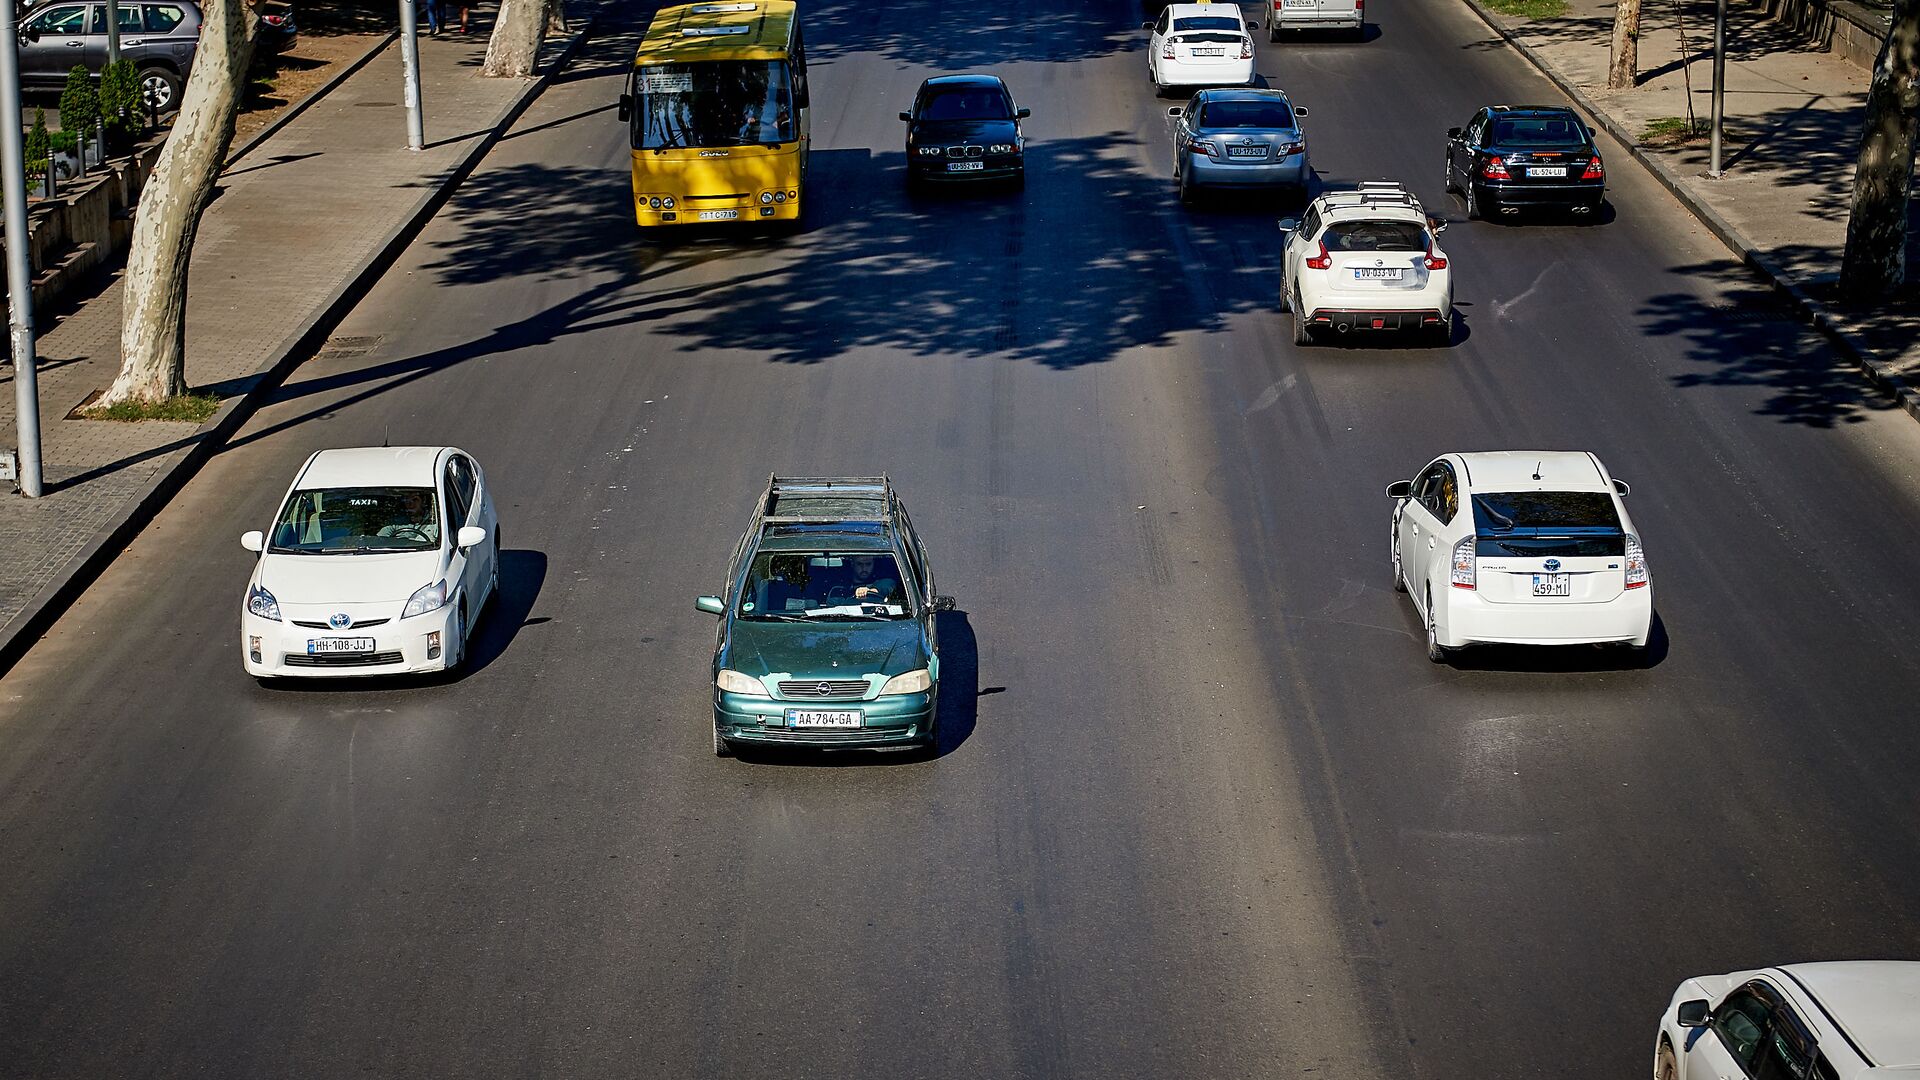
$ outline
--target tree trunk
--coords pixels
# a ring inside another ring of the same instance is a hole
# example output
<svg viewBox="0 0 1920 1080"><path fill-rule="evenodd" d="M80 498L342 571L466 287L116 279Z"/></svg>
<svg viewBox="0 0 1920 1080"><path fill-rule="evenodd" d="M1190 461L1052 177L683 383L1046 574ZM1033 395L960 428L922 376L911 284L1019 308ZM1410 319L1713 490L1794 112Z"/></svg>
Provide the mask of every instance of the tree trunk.
<svg viewBox="0 0 1920 1080"><path fill-rule="evenodd" d="M184 361L185 311L189 265L198 224L213 194L228 151L253 46L253 13L245 0L202 0L203 23L195 61L181 97L181 108L139 200L124 278L120 374L97 404L104 406L132 400L156 401L185 391Z"/></svg>
<svg viewBox="0 0 1920 1080"><path fill-rule="evenodd" d="M565 8L565 0L547 0L547 33L568 33L571 29L567 19Z"/></svg>
<svg viewBox="0 0 1920 1080"><path fill-rule="evenodd" d="M1920 122L1920 0L1898 0L1893 11L1891 30L1877 58L1868 93L1840 281L1841 293L1850 302L1878 300L1901 286L1906 280L1907 227L1916 147L1916 124Z"/></svg>
<svg viewBox="0 0 1920 1080"><path fill-rule="evenodd" d="M544 41L548 23L546 0L502 0L480 75L487 77L529 77L533 74L539 51Z"/></svg>
<svg viewBox="0 0 1920 1080"><path fill-rule="evenodd" d="M1617 0L1613 30L1607 86L1610 90L1632 88L1637 82L1637 40L1640 32L1641 0Z"/></svg>

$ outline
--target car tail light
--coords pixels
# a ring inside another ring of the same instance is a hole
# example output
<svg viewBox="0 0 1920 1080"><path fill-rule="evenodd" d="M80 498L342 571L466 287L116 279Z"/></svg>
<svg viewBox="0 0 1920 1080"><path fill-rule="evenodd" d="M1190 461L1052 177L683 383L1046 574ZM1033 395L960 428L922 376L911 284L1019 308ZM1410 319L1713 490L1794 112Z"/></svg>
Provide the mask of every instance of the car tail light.
<svg viewBox="0 0 1920 1080"><path fill-rule="evenodd" d="M1494 156L1489 158L1483 167L1483 176L1488 179L1512 179L1502 157Z"/></svg>
<svg viewBox="0 0 1920 1080"><path fill-rule="evenodd" d="M1644 587L1650 583L1649 571L1641 544L1635 535L1627 534L1625 546L1625 588L1630 589Z"/></svg>
<svg viewBox="0 0 1920 1080"><path fill-rule="evenodd" d="M1162 56L1163 59L1170 60L1175 59L1174 42L1173 38L1168 38L1165 44Z"/></svg>
<svg viewBox="0 0 1920 1080"><path fill-rule="evenodd" d="M1217 158L1221 156L1217 145L1211 141L1194 139L1189 141L1189 148L1205 154L1211 158Z"/></svg>
<svg viewBox="0 0 1920 1080"><path fill-rule="evenodd" d="M1356 14L1364 14L1364 4L1365 0L1356 0L1355 5Z"/></svg>
<svg viewBox="0 0 1920 1080"><path fill-rule="evenodd" d="M1280 158L1284 158L1300 152L1302 148L1302 144L1296 142L1282 143L1276 150L1276 156Z"/></svg>
<svg viewBox="0 0 1920 1080"><path fill-rule="evenodd" d="M1429 271L1446 269L1449 261L1444 257L1433 254L1432 242L1429 240L1424 262L1425 266Z"/></svg>
<svg viewBox="0 0 1920 1080"><path fill-rule="evenodd" d="M1474 535L1461 538L1453 547L1450 580L1451 585L1456 588L1472 590L1476 588L1476 556L1475 551L1477 539Z"/></svg>
<svg viewBox="0 0 1920 1080"><path fill-rule="evenodd" d="M1330 269L1331 262L1330 254L1325 244L1323 240L1319 244L1319 255L1306 258L1305 265L1309 268L1319 270Z"/></svg>
<svg viewBox="0 0 1920 1080"><path fill-rule="evenodd" d="M1239 58L1243 60L1248 60L1253 58L1253 46L1250 38L1243 39L1243 45Z"/></svg>
<svg viewBox="0 0 1920 1080"><path fill-rule="evenodd" d="M1595 154L1589 161L1582 176L1583 180L1597 180L1605 178L1601 158Z"/></svg>

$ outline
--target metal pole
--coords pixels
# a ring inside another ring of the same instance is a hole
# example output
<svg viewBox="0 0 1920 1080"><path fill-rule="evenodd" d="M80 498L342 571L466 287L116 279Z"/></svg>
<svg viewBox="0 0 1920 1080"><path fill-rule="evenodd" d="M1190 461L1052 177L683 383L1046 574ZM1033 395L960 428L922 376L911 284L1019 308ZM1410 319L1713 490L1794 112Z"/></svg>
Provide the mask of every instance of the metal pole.
<svg viewBox="0 0 1920 1080"><path fill-rule="evenodd" d="M27 498L43 494L35 348L23 138L20 123L21 114L16 6L8 0L0 0L0 198L4 198L4 227L18 434L19 488Z"/></svg>
<svg viewBox="0 0 1920 1080"><path fill-rule="evenodd" d="M1711 118L1711 144L1709 177L1717 179L1722 176L1723 127L1724 113L1726 31L1727 15L1727 0L1717 0L1714 42L1713 80Z"/></svg>
<svg viewBox="0 0 1920 1080"><path fill-rule="evenodd" d="M105 10L107 29L107 63L111 64L120 60L120 44L118 20L118 0L105 0ZM136 6L135 11L139 10Z"/></svg>
<svg viewBox="0 0 1920 1080"><path fill-rule="evenodd" d="M401 25L400 39L404 74L404 94L408 123L408 145L411 150L424 150L424 130L421 105L419 68L417 46L417 21L416 0L399 0Z"/></svg>

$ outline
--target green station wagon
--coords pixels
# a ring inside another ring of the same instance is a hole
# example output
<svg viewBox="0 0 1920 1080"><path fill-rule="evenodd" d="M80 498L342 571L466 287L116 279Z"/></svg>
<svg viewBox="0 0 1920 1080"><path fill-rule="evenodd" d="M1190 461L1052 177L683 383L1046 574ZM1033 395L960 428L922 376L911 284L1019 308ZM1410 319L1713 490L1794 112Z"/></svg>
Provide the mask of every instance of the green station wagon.
<svg viewBox="0 0 1920 1080"><path fill-rule="evenodd" d="M773 478L756 504L751 522L730 559L721 595L698 597L695 608L720 616L713 667L714 752L727 757L738 744L835 747L935 746L939 662L934 615L953 608L953 599L936 593L924 549L891 483L883 477Z"/></svg>

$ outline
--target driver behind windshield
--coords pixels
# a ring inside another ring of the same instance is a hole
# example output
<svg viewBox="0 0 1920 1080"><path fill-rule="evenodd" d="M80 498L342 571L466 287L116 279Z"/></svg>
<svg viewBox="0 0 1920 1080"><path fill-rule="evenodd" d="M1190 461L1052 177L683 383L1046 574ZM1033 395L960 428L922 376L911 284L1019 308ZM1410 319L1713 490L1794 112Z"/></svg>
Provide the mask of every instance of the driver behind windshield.
<svg viewBox="0 0 1920 1080"><path fill-rule="evenodd" d="M839 615L850 617L870 616L905 617L904 592L893 556L882 553L819 554L769 553L755 557L742 595L741 612L746 617L806 619Z"/></svg>

